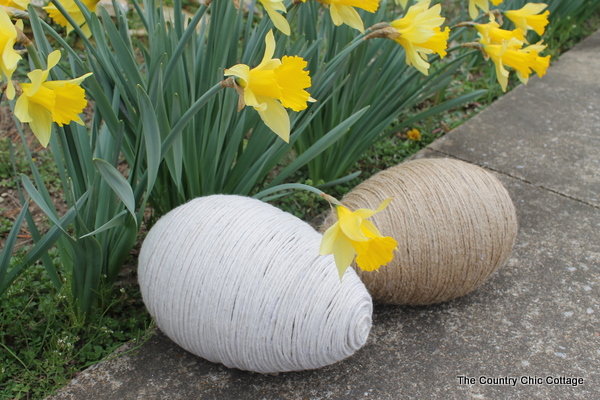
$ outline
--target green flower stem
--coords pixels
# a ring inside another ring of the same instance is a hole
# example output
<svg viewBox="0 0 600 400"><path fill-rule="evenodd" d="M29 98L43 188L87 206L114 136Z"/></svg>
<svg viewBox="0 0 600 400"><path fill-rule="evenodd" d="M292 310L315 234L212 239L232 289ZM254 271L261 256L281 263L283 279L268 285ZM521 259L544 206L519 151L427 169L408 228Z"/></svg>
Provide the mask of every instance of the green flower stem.
<svg viewBox="0 0 600 400"><path fill-rule="evenodd" d="M290 183L288 184L283 184L276 186L272 188L266 189L254 195L253 198L260 199L264 198L266 196L280 191L293 189L298 190L306 190L315 193L323 198L324 192L314 187L305 184L295 183Z"/></svg>
<svg viewBox="0 0 600 400"><path fill-rule="evenodd" d="M44 70L45 68L44 62L42 60L37 49L33 43L30 43L32 44L26 46L27 51L30 58L37 69L39 69Z"/></svg>

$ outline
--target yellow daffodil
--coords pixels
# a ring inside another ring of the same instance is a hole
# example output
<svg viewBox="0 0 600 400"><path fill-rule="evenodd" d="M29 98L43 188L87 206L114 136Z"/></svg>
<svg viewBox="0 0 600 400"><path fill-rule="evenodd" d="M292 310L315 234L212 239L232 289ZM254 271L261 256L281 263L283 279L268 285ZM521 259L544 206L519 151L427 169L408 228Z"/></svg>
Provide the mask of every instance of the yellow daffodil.
<svg viewBox="0 0 600 400"><path fill-rule="evenodd" d="M284 4L283 5L283 0L259 0L265 9L271 20L276 28L286 35L290 36L290 27L288 22L286 18L281 14L278 11L285 13L287 11Z"/></svg>
<svg viewBox="0 0 600 400"><path fill-rule="evenodd" d="M518 76L525 84L533 69L541 72L542 77L549 63L549 57L539 57L540 45L536 45L529 49L522 49L523 43L513 38L508 41L504 41L503 44L488 44L482 41L484 53L491 58L494 63L496 68L497 78L503 90L506 91L508 81L509 71L504 67L507 66L517 71Z"/></svg>
<svg viewBox="0 0 600 400"><path fill-rule="evenodd" d="M397 243L393 238L382 235L372 222L366 219L387 207L392 198L384 201L376 210L360 209L352 211L340 204L334 205L338 220L334 225L327 229L323 236L320 248L320 255L333 254L337 269L341 280L345 272L356 256L356 263L362 270L373 271L393 260L393 251L397 248Z"/></svg>
<svg viewBox="0 0 600 400"><path fill-rule="evenodd" d="M388 33L387 37L394 40L404 47L406 55L406 61L409 66L413 66L426 75L428 75L428 69L430 65L427 61L427 54L431 54L436 53L443 57L447 54L446 50L449 33L449 29L441 30L440 26L444 23L445 19L440 16L441 9L441 5L437 4L429 8L430 0L422 0L408 8L405 16L390 23L391 29L387 28Z"/></svg>
<svg viewBox="0 0 600 400"><path fill-rule="evenodd" d="M79 86L84 79L91 75L91 72L75 79L67 80L47 81L49 70L57 64L61 57L60 51L56 50L49 55L46 70L37 69L27 74L32 83L21 83L22 94L17 100L14 111L15 116L23 123L29 123L31 129L42 145L46 148L50 139L52 121L62 126L73 122L84 125L79 115L87 104L84 90Z"/></svg>
<svg viewBox="0 0 600 400"><path fill-rule="evenodd" d="M515 25L518 28L525 32L528 30L534 30L538 35L542 36L549 21L548 20L549 11L547 9L544 13L540 14L547 6L545 3L527 3L525 6L518 10L509 10L504 12L504 15L512 21Z"/></svg>
<svg viewBox="0 0 600 400"><path fill-rule="evenodd" d="M311 83L309 72L304 70L308 64L304 59L298 56L285 56L280 60L273 57L275 49L275 40L272 30L265 37L266 46L265 53L261 62L257 67L252 69L244 64L238 64L224 71L225 76L233 76L243 105L254 107L266 125L285 141L289 143L290 127L289 117L284 107L289 108L296 112L306 109L308 101L315 101L304 89L310 87Z"/></svg>
<svg viewBox="0 0 600 400"><path fill-rule="evenodd" d="M360 16L354 7L362 9L372 13L378 10L379 4L379 0L317 0L329 8L331 18L336 27L344 23L355 29L359 30L360 32L364 33L364 25Z"/></svg>
<svg viewBox="0 0 600 400"><path fill-rule="evenodd" d="M0 0L0 5L7 7L15 8L21 10L26 10L28 5L30 2L30 0Z"/></svg>
<svg viewBox="0 0 600 400"><path fill-rule="evenodd" d="M530 65L531 69L535 71L537 75L541 78L545 75L550 63L550 55L543 57L539 56L539 53L547 47L540 42L539 43L527 46L520 51L535 54L535 61ZM525 85L528 81L529 76L522 75L518 70L517 74L520 79Z"/></svg>
<svg viewBox="0 0 600 400"><path fill-rule="evenodd" d="M92 34L86 22L83 14L77 4L72 0L61 0L59 2L82 30L84 34L88 37ZM67 28L67 36L73 29L73 27L61 13L52 3L43 8L54 21L56 23ZM90 11L95 11L96 7L100 0L82 0L82 2Z"/></svg>
<svg viewBox="0 0 600 400"><path fill-rule="evenodd" d="M14 72L21 57L14 49L17 38L17 31L4 8L0 6L0 48L1 52L0 63L0 67L1 71L0 80L6 79L7 83L7 88L6 93L9 100L13 99L15 95L15 91L13 83L11 79ZM18 21L21 25L22 28L22 21Z"/></svg>
<svg viewBox="0 0 600 400"><path fill-rule="evenodd" d="M502 44L503 41L507 41L514 38L522 42L526 41L522 29L507 30L501 29L498 23L493 20L485 24L476 24L474 25L477 30L486 43L491 43Z"/></svg>
<svg viewBox="0 0 600 400"><path fill-rule="evenodd" d="M476 19L479 14L478 8L482 10L485 13L489 12L489 0L469 0L469 4L468 8L471 19ZM491 0L492 4L496 6L503 2L503 0Z"/></svg>

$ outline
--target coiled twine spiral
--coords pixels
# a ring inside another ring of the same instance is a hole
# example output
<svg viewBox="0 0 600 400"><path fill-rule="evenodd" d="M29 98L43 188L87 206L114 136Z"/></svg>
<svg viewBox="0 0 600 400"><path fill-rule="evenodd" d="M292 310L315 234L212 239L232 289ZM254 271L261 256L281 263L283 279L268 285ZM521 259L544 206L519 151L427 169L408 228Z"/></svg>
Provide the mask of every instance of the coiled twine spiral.
<svg viewBox="0 0 600 400"><path fill-rule="evenodd" d="M303 221L268 204L246 197L226 195L214 195L193 200L173 210L160 219L146 237L140 253L138 275L144 302L160 329L181 347L205 359L239 369L267 373L320 368L348 357L366 343L371 326L372 304L370 295L353 270L349 268L341 282L332 256L319 256L321 235Z"/></svg>
<svg viewBox="0 0 600 400"><path fill-rule="evenodd" d="M376 302L404 305L424 305L444 302L469 293L480 285L507 260L512 250L517 233L517 220L515 208L507 191L497 178L480 167L457 160L447 159L418 159L382 171L360 184L342 199L343 204L353 210L360 208L376 208L385 198L394 197L388 207L370 218L383 235L390 236L398 241L398 249L392 262L376 271L368 272L355 269ZM323 232L336 221L331 213L319 230Z"/></svg>

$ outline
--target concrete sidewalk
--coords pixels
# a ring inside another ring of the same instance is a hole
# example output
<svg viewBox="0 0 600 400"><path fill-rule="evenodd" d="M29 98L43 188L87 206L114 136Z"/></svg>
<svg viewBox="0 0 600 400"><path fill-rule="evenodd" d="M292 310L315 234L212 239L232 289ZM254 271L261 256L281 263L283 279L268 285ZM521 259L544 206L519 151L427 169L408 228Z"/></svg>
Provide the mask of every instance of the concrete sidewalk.
<svg viewBox="0 0 600 400"><path fill-rule="evenodd" d="M560 58L543 79L533 78L527 86L520 86L469 121L432 144L416 157L453 157L483 166L494 172L508 189L517 208L520 226L517 242L510 259L487 283L469 295L442 305L422 307L375 306L371 333L367 344L353 356L332 366L312 371L264 375L228 369L189 354L158 332L135 353L95 365L83 373L52 399L363 399L437 398L442 399L600 399L600 68L600 31L596 33ZM481 384L484 378L517 377L516 386ZM567 382L564 378L583 378L583 385L547 383L546 377L555 377L557 383Z"/></svg>

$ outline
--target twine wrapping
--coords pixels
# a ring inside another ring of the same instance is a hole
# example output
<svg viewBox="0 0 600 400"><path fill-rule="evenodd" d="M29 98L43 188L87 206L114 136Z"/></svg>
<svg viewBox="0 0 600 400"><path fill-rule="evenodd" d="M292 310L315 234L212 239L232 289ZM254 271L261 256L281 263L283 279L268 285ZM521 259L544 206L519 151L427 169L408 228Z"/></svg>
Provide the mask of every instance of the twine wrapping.
<svg viewBox="0 0 600 400"><path fill-rule="evenodd" d="M343 204L353 210L359 208L375 208L385 199L395 196L388 207L370 218L384 235L393 237L399 244L393 261L377 271L367 272L353 266L376 302L404 305L427 305L446 301L465 295L479 286L506 261L512 250L517 232L517 220L514 206L506 189L492 174L477 166L453 159L422 159L407 162L379 173L360 184L342 199ZM322 233L335 222L335 215L329 214L320 229Z"/></svg>
<svg viewBox="0 0 600 400"><path fill-rule="evenodd" d="M160 219L150 231L143 244L139 259L139 282L145 304L161 330L181 347L205 359L239 369L267 373L320 368L348 357L366 343L371 326L372 304L370 295L353 270L348 269L341 284L332 256L319 256L320 234L301 220L270 205L254 199L238 196L214 195L193 200L173 210Z"/></svg>

